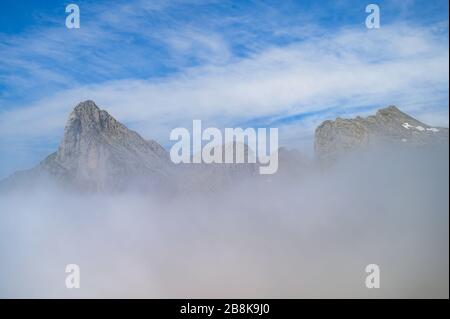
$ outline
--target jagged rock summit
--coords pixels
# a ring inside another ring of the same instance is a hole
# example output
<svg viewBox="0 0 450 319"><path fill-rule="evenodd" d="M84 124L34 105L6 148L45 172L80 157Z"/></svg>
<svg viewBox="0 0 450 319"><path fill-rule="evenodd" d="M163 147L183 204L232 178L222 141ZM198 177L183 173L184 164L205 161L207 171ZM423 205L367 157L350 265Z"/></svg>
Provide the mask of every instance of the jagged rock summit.
<svg viewBox="0 0 450 319"><path fill-rule="evenodd" d="M100 109L93 101L88 100L78 104L70 114L57 152L50 155L35 168L18 174L26 177L44 175L85 190L119 190L131 187L160 187L161 183L166 183L169 172L170 161L167 152L155 141L147 141L134 131L130 130L116 120L105 111Z"/></svg>
<svg viewBox="0 0 450 319"><path fill-rule="evenodd" d="M116 120L92 101L88 100L78 104L69 115L63 137L57 150L33 168L15 173L5 180L0 182L0 189L11 189L15 186L36 188L43 181L51 181L63 186L89 192L104 192L130 190L148 191L157 190L181 191L202 190L214 191L223 187L231 187L248 179L255 179L258 175L258 165L254 163L176 165L172 163L166 150L155 141L145 139ZM320 163L336 160L339 156L371 145L388 144L399 146L436 146L440 149L448 148L448 128L431 127L402 112L396 106L389 106L366 118L326 120L315 131L315 145L316 157ZM279 177L299 178L315 166L300 154L281 148L279 152ZM226 149L236 151L238 144L232 144L214 146L214 153L220 149L223 157ZM253 152L247 145L238 145L244 149L245 158ZM259 180L272 180L273 176Z"/></svg>
<svg viewBox="0 0 450 319"><path fill-rule="evenodd" d="M325 121L318 126L315 132L315 151L316 155L320 161L331 161L336 159L342 154L369 146L385 144L393 145L418 146L448 144L448 128L434 127L425 124L402 112L395 106L389 106L389 107L378 110L375 115L368 116L367 118L357 117L353 119L346 119L338 118L333 121L329 120Z"/></svg>

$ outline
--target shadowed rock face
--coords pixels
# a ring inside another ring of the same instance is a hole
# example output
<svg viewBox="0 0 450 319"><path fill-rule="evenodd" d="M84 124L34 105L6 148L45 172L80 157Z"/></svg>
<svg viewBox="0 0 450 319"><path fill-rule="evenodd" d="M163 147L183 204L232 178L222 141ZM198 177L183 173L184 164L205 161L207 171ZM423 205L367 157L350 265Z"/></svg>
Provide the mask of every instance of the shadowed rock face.
<svg viewBox="0 0 450 319"><path fill-rule="evenodd" d="M382 145L419 146L428 146L433 145L448 144L448 129L429 126L400 111L396 106L390 106L386 108L378 110L376 114L363 118L358 116L354 119L344 119L338 118L334 121L327 120L320 124L315 131L315 153L320 162L328 162L337 159L340 155L369 146Z"/></svg>

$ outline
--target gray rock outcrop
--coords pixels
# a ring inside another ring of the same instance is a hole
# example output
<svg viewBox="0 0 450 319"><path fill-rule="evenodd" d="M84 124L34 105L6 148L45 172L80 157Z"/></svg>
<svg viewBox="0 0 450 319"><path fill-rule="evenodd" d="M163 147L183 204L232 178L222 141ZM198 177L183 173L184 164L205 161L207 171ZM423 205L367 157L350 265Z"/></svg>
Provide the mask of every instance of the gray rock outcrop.
<svg viewBox="0 0 450 319"><path fill-rule="evenodd" d="M93 101L85 101L78 104L70 114L57 152L50 155L36 167L29 170L16 173L10 178L16 182L20 180L46 177L56 181L60 181L80 189L98 191L121 190L131 187L145 188L161 187L162 184L168 185L170 172L169 168L171 163L167 153L158 143L152 140L147 141L134 131L130 130L117 121L104 110L100 110Z"/></svg>
<svg viewBox="0 0 450 319"><path fill-rule="evenodd" d="M418 146L448 144L448 128L434 127L425 124L402 112L396 106L391 106L379 110L373 115L363 118L359 116L353 119L346 119L338 118L333 121L329 120L325 121L318 126L315 132L315 152L316 156L320 162L328 162L333 161L342 155L354 151L370 146L383 145Z"/></svg>

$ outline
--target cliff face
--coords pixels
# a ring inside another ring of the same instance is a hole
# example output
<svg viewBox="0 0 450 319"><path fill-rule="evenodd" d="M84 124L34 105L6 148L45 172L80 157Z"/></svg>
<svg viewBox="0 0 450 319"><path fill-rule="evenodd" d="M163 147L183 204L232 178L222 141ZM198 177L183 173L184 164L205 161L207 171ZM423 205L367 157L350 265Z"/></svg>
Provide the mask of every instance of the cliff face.
<svg viewBox="0 0 450 319"><path fill-rule="evenodd" d="M16 174L21 178L45 176L54 180L65 182L80 189L97 191L108 190L120 190L139 185L139 187L158 187L163 183L167 184L169 173L170 160L165 150L155 141L147 141L135 132L130 130L116 120L105 111L99 109L93 101L86 101L78 104L70 114L64 131L64 135L57 151L49 156L33 169Z"/></svg>
<svg viewBox="0 0 450 319"><path fill-rule="evenodd" d="M258 163L205 164L172 164L167 151L155 141L143 139L140 135L124 126L105 111L98 108L94 101L85 101L77 105L70 114L58 150L46 158L34 168L16 173L0 184L0 189L9 189L12 185L36 187L43 180L56 182L60 185L85 191L103 192L129 190L157 190L182 191L202 190L215 191L225 187L233 187L246 180L258 178L263 181L272 180L277 176L294 179L300 178L315 167L315 162L310 162L299 153L281 148L279 152L279 170L276 176L261 177L258 173ZM374 115L365 118L326 120L317 128L315 134L315 150L318 163L332 162L342 155L377 144L387 144L401 147L442 146L448 147L448 128L431 127L402 112L394 105L380 110ZM223 159L226 149L236 152L238 144L233 143L214 147L214 153L221 149ZM244 159L254 152L247 145L243 144Z"/></svg>
<svg viewBox="0 0 450 319"><path fill-rule="evenodd" d="M386 108L378 110L377 113L366 118L358 117L354 119L344 119L338 118L333 121L327 120L320 124L315 131L315 149L316 157L321 161L333 161L343 154L369 146L380 145L420 146L429 145L436 145L448 143L448 129L429 126L400 111L396 106L390 106Z"/></svg>
<svg viewBox="0 0 450 319"><path fill-rule="evenodd" d="M77 105L70 115L65 128L65 132L55 158L55 163L65 168L74 181L98 189L104 189L113 185L118 188L125 187L127 183L133 180L142 181L146 180L149 182L158 181L166 176L169 163L168 156L160 145L153 141L146 141L135 132L130 130L116 120L105 111L98 108L93 101L86 101Z"/></svg>

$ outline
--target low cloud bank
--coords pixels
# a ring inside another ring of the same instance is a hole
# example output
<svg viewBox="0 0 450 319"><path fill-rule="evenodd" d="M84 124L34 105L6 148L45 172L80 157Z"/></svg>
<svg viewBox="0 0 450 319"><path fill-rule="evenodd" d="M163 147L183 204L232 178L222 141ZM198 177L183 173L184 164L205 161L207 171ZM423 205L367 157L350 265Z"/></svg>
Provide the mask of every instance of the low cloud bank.
<svg viewBox="0 0 450 319"><path fill-rule="evenodd" d="M152 298L219 297L277 297L296 298L359 297L364 298L429 297L448 298L449 267L448 186L448 149L435 153L368 153L355 155L330 168L315 169L299 178L283 177L236 184L233 188L213 193L197 192L156 197L142 194L82 195L62 192L49 186L30 192L18 192L0 195L0 297L57 297L61 298L84 297L148 297ZM81 271L81 289L65 289L65 265L79 264ZM373 263L379 265L381 272L381 289L365 288L365 266Z"/></svg>

